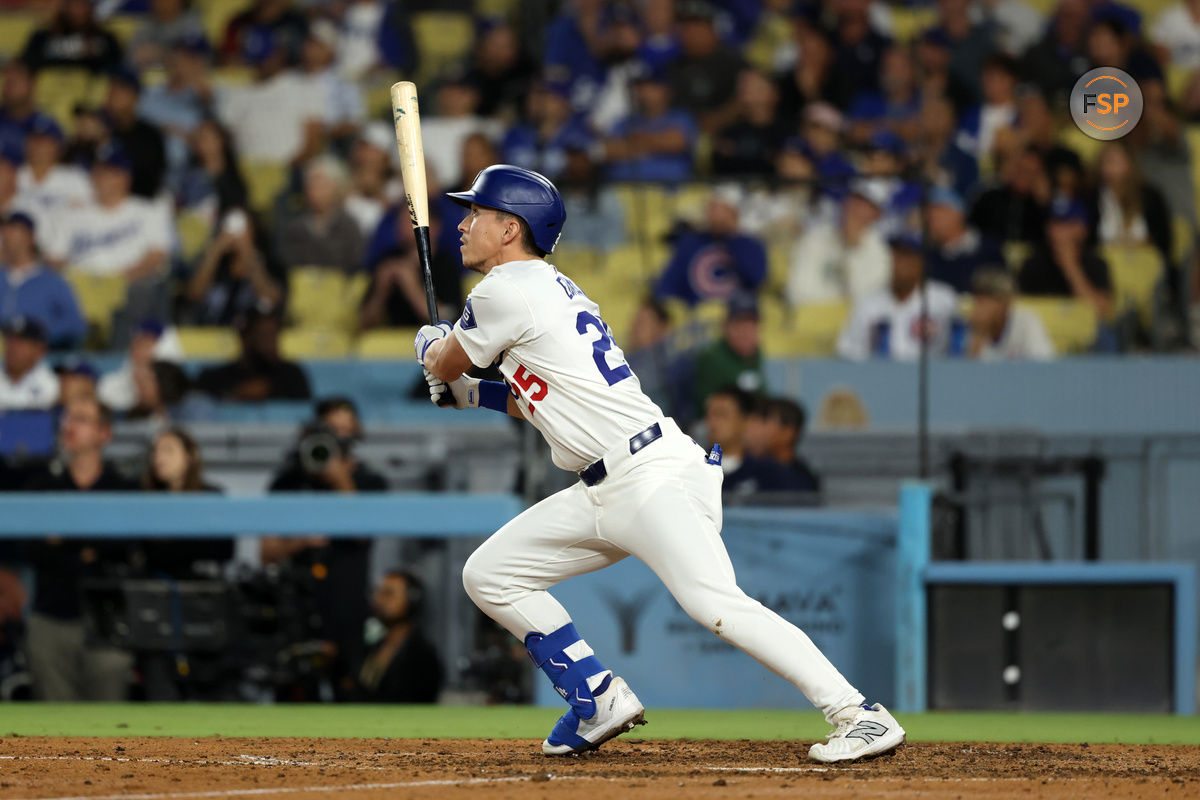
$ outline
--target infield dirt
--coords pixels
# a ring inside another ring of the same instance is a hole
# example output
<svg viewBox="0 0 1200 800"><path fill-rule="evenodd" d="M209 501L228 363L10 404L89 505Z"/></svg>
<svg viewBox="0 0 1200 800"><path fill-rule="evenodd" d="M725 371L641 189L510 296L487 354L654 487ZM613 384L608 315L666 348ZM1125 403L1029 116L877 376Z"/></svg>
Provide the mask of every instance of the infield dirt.
<svg viewBox="0 0 1200 800"><path fill-rule="evenodd" d="M421 740L156 738L97 739L5 737L0 738L0 800L39 798L127 798L131 800L191 800L206 798L327 796L339 792L344 800L483 797L496 799L547 800L564 796L636 798L852 797L857 798L1091 798L1200 797L1200 746L1053 745L956 743L917 743L875 761L838 767L813 764L805 759L808 742L615 740L596 753L562 760L542 757L537 741L442 739Z"/></svg>

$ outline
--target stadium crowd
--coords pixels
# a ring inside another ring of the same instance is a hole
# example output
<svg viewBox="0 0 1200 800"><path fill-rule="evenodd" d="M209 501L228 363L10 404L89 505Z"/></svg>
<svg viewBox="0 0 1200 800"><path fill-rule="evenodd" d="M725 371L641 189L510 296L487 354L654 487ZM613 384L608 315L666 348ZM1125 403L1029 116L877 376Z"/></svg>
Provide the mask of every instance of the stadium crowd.
<svg viewBox="0 0 1200 800"><path fill-rule="evenodd" d="M410 328L424 321L425 299L397 161L386 88L401 76L419 80L431 197L434 281L442 315L453 320L472 281L458 256L458 209L441 192L467 187L480 169L502 161L542 171L562 189L569 217L553 261L599 301L644 388L667 410L725 444L729 497L775 491L802 497L819 491L820 480L796 454L807 415L794 401L767 397L762 361L771 354L916 359L924 344L933 356L1045 360L1064 353L1189 349L1200 295L1195 262L1195 121L1200 115L1200 0L1144 8L1110 0L950 0L902 5L873 0L571 0L539 3L457 0L2 0L4 68L0 88L0 454L13 443L61 456L45 470L0 465L0 487L42 490L208 491L188 431L170 426L155 438L139 485L103 459L114 417L172 422L204 419L215 404L312 399L304 357L409 356ZM229 560L231 542L198 542L193 553L115 542L109 550L49 540L17 555L42 574L26 631L42 697L123 697L129 653L84 656L79 596L45 589L75 584L104 565L177 576L194 562ZM363 542L264 540L261 561L331 569L360 604L332 604L318 592L321 653L332 665L337 697L385 697L407 684L437 694L436 657L405 620L416 578L394 574L375 593L375 614L390 631L372 651L354 634L368 614L365 579ZM1065 105L1077 77L1096 66L1119 66L1139 81L1144 116L1126 139L1099 143L1075 129ZM387 483L348 456L307 467L298 452L274 479L272 490L381 491ZM319 403L313 424L347 443L362 435L354 405L343 398ZM178 665L140 663L144 692L169 699ZM13 640L14 587L0 574L0 659ZM101 376L87 358L95 350L128 353L118 368ZM389 665L407 660L422 680L398 681Z"/></svg>

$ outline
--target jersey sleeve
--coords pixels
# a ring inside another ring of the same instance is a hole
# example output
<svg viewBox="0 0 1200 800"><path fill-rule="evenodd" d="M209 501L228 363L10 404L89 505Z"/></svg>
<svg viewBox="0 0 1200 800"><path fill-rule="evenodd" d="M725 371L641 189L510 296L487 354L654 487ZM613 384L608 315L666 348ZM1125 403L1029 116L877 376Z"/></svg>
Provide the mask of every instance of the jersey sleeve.
<svg viewBox="0 0 1200 800"><path fill-rule="evenodd" d="M478 284L470 293L461 316L454 326L454 334L472 363L481 368L490 366L503 351L524 339L532 333L534 321L532 311L522 293L509 281L497 276Z"/></svg>

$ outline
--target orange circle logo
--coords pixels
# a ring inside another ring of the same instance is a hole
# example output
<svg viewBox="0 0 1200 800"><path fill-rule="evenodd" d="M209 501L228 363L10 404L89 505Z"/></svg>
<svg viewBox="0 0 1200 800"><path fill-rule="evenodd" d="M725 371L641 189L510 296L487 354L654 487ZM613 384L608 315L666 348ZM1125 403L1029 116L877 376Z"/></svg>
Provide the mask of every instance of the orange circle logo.
<svg viewBox="0 0 1200 800"><path fill-rule="evenodd" d="M1071 92L1069 101L1072 118L1082 131L1093 138L1106 141L1121 138L1132 130L1140 119L1143 109L1143 98L1139 86L1128 73L1114 67L1102 67L1092 70L1080 77Z"/></svg>

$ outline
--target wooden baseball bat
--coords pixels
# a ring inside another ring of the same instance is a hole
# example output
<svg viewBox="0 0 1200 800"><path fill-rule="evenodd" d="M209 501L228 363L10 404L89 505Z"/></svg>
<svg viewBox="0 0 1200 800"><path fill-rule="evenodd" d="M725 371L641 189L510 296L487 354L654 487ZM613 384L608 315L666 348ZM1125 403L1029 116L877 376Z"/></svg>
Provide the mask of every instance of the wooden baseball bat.
<svg viewBox="0 0 1200 800"><path fill-rule="evenodd" d="M423 144L420 127L420 115L415 84L409 81L401 81L393 84L390 89L395 131L397 139L401 164L401 171L422 270L430 324L435 324L439 321L433 285L432 274L428 195Z"/></svg>

